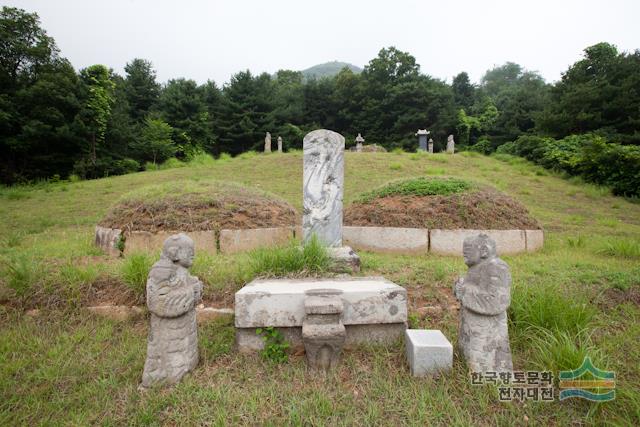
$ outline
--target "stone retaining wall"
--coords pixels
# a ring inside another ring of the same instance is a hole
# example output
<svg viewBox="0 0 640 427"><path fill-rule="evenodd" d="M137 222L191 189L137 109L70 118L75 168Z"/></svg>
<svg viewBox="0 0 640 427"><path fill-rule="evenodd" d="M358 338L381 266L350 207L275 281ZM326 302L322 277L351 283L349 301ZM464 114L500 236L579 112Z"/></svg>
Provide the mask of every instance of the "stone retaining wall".
<svg viewBox="0 0 640 427"><path fill-rule="evenodd" d="M498 254L505 255L536 251L543 247L544 235L543 230L472 230L466 229L448 230L409 228L344 226L343 231L343 242L354 249L378 252L405 254L417 254L430 252L435 254L461 256L463 239L468 236L480 233L486 233L496 241ZM214 231L198 231L186 233L194 240L197 250L213 254L218 253L232 253L287 243L292 238L301 239L301 227L279 227L272 228L237 230L221 230L218 236ZM140 231L125 232L124 255L139 251L152 252L159 252L165 239L176 232L166 232L152 233ZM122 234L121 230L97 226L95 230L95 244L111 255L119 255L117 244Z"/></svg>

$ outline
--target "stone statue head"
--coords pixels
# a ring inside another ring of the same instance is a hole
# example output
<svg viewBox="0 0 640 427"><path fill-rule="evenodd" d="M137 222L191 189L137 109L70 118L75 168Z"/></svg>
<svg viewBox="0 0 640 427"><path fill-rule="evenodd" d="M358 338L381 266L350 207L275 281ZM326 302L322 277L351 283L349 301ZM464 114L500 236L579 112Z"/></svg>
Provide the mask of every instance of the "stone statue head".
<svg viewBox="0 0 640 427"><path fill-rule="evenodd" d="M479 263L484 260L496 257L496 245L495 241L485 234L481 234L465 238L463 245L463 253L465 264L470 267Z"/></svg>
<svg viewBox="0 0 640 427"><path fill-rule="evenodd" d="M166 239L163 246L162 256L168 259L174 263L177 263L186 268L190 268L193 263L195 252L195 246L193 241L190 237L183 233L179 233L171 236Z"/></svg>

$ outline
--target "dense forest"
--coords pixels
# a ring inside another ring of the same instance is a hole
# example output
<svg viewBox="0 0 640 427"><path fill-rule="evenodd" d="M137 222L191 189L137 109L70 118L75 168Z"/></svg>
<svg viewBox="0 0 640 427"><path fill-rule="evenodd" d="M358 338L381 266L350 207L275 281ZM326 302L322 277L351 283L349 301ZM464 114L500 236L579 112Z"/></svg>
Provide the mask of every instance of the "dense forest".
<svg viewBox="0 0 640 427"><path fill-rule="evenodd" d="M132 58L120 76L100 63L76 72L41 26L37 14L3 6L0 16L0 182L8 184L63 177L93 178L141 170L175 157L184 161L203 153L236 155L249 150L261 150L266 131L283 138L285 149L300 148L304 134L315 128L328 128L344 134L349 146L360 132L368 143L414 151L417 145L414 134L418 128L430 128L438 150L443 148L447 135L454 134L459 149L520 155L542 165L612 187L617 194L638 195L640 183L640 50L628 54L605 42L585 48L583 58L568 68L556 84L547 84L539 74L510 62L487 71L478 84L473 84L465 71L455 76L450 84L422 73L414 57L393 47L384 48L357 74L346 67L333 77L306 79L300 71L282 70L273 75L240 71L221 87L211 80L203 84L182 77L159 83L150 60Z"/></svg>

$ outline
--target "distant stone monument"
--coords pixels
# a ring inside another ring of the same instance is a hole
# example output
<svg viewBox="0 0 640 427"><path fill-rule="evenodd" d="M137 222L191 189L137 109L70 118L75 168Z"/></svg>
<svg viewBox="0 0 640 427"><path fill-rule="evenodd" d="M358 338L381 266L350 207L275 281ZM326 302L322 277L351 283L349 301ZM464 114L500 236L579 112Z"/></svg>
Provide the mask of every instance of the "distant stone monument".
<svg viewBox="0 0 640 427"><path fill-rule="evenodd" d="M142 386L147 387L157 384L175 384L187 373L194 369L198 362L198 348L196 314L195 308L202 296L202 283L198 278L190 275L188 269L192 264L195 252L193 239L181 233L169 237L165 240L160 260L154 264L149 273L146 288L148 309L150 313L150 329L148 339L147 353L142 380Z"/></svg>
<svg viewBox="0 0 640 427"><path fill-rule="evenodd" d="M455 143L453 135L449 135L447 141L447 143L446 152L450 154L454 154L455 150Z"/></svg>
<svg viewBox="0 0 640 427"><path fill-rule="evenodd" d="M271 136L270 132L266 132L265 141L264 152L267 153L271 153Z"/></svg>
<svg viewBox="0 0 640 427"><path fill-rule="evenodd" d="M428 142L428 152L432 154L434 151L433 152L434 147L434 143L433 139L430 138Z"/></svg>
<svg viewBox="0 0 640 427"><path fill-rule="evenodd" d="M461 304L458 344L471 370L475 372L503 372L512 370L512 359L509 342L506 311L510 304L511 277L508 265L496 256L496 242L485 234L465 238L463 245L464 260L469 268L467 275L456 282L454 286L454 294Z"/></svg>
<svg viewBox="0 0 640 427"><path fill-rule="evenodd" d="M362 152L363 146L363 142L364 144L365 140L361 135L359 132L358 135L355 139L356 143L356 152Z"/></svg>
<svg viewBox="0 0 640 427"><path fill-rule="evenodd" d="M282 153L282 149L283 141L281 136L278 136L277 141L278 153Z"/></svg>
<svg viewBox="0 0 640 427"><path fill-rule="evenodd" d="M419 142L418 150L421 151L426 151L427 149L427 140L428 136L431 132L425 129L419 129L415 135L418 137L418 144Z"/></svg>

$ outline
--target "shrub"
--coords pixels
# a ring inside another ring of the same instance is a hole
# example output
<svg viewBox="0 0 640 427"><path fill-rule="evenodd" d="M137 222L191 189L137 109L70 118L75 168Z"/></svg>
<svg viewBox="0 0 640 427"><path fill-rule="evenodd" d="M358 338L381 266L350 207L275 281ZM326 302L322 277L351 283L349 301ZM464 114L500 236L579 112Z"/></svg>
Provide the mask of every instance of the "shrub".
<svg viewBox="0 0 640 427"><path fill-rule="evenodd" d="M473 152L476 152L487 155L491 153L493 151L493 147L490 140L489 139L485 137L481 137L476 144L473 145L468 148Z"/></svg>
<svg viewBox="0 0 640 427"><path fill-rule="evenodd" d="M175 168L179 168L187 165L183 162L174 157L171 157L166 160L161 164L158 167L159 170L163 170Z"/></svg>
<svg viewBox="0 0 640 427"><path fill-rule="evenodd" d="M449 178L431 178L421 177L406 180L394 181L364 194L357 199L358 202L367 202L376 198L399 195L412 196L441 195L448 195L465 191L473 187L470 182L459 179Z"/></svg>
<svg viewBox="0 0 640 427"><path fill-rule="evenodd" d="M400 155L405 153L404 149L400 147L395 147L397 148L393 148L393 150L391 152L394 154Z"/></svg>
<svg viewBox="0 0 640 427"><path fill-rule="evenodd" d="M146 283L148 275L153 263L153 259L149 255L141 253L133 254L126 257L121 267L121 275L123 280L131 290L135 292L136 296L144 296L146 291Z"/></svg>
<svg viewBox="0 0 640 427"><path fill-rule="evenodd" d="M395 170L395 171L403 169L402 168L402 164L398 163L393 163L391 164L390 165L390 170Z"/></svg>
<svg viewBox="0 0 640 427"><path fill-rule="evenodd" d="M140 164L136 160L128 158L123 159L114 161L112 166L109 171L110 174L115 175L120 175L137 172L140 170Z"/></svg>
<svg viewBox="0 0 640 427"><path fill-rule="evenodd" d="M198 152L190 157L187 161L188 161L189 165L212 166L215 162L214 157L204 152Z"/></svg>
<svg viewBox="0 0 640 427"><path fill-rule="evenodd" d="M546 168L565 172L571 175L579 175L586 181L611 187L614 194L635 197L640 195L640 146L625 146L613 143L607 143L603 137L593 134L569 135L561 140L528 135L520 136L516 141L505 144L498 148L497 153L502 156L506 154L521 156Z"/></svg>

